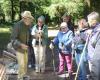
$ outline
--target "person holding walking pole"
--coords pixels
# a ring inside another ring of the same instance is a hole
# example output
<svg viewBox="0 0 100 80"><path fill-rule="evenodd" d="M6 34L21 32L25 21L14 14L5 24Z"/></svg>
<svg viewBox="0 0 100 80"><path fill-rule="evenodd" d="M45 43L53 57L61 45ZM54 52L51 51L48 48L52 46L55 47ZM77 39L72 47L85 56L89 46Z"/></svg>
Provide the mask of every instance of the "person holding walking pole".
<svg viewBox="0 0 100 80"><path fill-rule="evenodd" d="M33 36L32 45L34 49L35 59L35 72L38 73L40 72L43 73L45 72L45 54L47 42L48 36L48 28L46 24L45 26L45 20L44 16L40 16L38 19L38 21L36 25L34 26L33 26L31 34Z"/></svg>
<svg viewBox="0 0 100 80"><path fill-rule="evenodd" d="M73 37L73 32L72 31L68 29L67 24L66 22L62 22L60 26L60 29L57 35L53 40L49 47L52 49L54 48L54 45L58 45L59 51L59 71L56 73L59 75L64 73L64 63L66 63L65 67L66 65L68 69L68 71L70 80L72 77L71 78L72 74L72 67L71 62L72 58L71 60L72 55L71 54L72 50L71 46Z"/></svg>
<svg viewBox="0 0 100 80"><path fill-rule="evenodd" d="M88 58L90 73L90 78L93 80L100 80L100 21L99 23L100 17L98 12L92 12L87 16L89 25L91 27L92 31L87 34L91 34L90 38L89 36L89 41L87 49L88 49Z"/></svg>
<svg viewBox="0 0 100 80"><path fill-rule="evenodd" d="M86 38L87 36L86 36L86 32L88 30L88 26L87 23L85 19L81 19L78 21L78 30L75 32L75 36L73 40L73 44L75 45L73 47L75 51L74 55L75 54L75 60L76 60L76 63L78 68L77 68L77 72L76 75L77 75L77 78L76 78L77 80L86 80L86 62L87 61L86 58L88 57L86 56L86 50L85 53L82 53L83 52L83 49L86 41ZM83 55L82 55L83 54ZM80 61L81 60L81 61Z"/></svg>
<svg viewBox="0 0 100 80"><path fill-rule="evenodd" d="M30 11L25 11L20 15L22 16L22 20L21 20L14 24L14 25L11 36L11 40L13 41L12 44L14 48L16 51L16 55L18 63L18 80L23 80L23 76L25 79L25 76L27 72L27 67L28 59L28 55L27 51L29 46L28 47L29 35L29 29L32 25L33 19L34 19Z"/></svg>

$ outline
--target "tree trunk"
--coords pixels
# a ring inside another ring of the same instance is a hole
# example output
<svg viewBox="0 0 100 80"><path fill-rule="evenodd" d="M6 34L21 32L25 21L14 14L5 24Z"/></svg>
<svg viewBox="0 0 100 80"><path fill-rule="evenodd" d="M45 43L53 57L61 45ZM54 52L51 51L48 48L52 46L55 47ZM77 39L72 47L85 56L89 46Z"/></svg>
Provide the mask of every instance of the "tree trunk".
<svg viewBox="0 0 100 80"><path fill-rule="evenodd" d="M13 24L14 18L14 12L13 7L14 9L13 0L9 0L11 1L11 19Z"/></svg>

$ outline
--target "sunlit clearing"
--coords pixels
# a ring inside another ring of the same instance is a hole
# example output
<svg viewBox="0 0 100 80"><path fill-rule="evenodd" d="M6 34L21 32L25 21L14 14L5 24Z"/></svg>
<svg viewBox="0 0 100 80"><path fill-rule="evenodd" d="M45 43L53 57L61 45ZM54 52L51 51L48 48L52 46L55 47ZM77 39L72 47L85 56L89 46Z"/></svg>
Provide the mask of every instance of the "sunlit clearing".
<svg viewBox="0 0 100 80"><path fill-rule="evenodd" d="M0 33L9 33L10 32L10 28L0 28Z"/></svg>

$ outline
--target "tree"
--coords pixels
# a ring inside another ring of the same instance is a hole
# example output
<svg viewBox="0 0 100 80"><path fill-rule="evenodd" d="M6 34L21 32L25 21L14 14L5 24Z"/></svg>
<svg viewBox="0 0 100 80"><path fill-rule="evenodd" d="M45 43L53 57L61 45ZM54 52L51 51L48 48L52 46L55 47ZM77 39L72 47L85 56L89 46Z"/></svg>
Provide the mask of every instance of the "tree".
<svg viewBox="0 0 100 80"><path fill-rule="evenodd" d="M11 12L10 8L11 10L10 1L8 0L1 0L0 5L1 3L1 7L5 15L5 19L8 21L12 20L11 19L11 15L10 17L11 13Z"/></svg>
<svg viewBox="0 0 100 80"><path fill-rule="evenodd" d="M51 0L51 5L47 7L44 7L44 12L45 12L50 15L51 18L60 17L61 19L61 17L64 13L68 13L66 14L70 15L75 19L83 17L85 15L82 14L84 10L84 2L81 0Z"/></svg>
<svg viewBox="0 0 100 80"><path fill-rule="evenodd" d="M18 20L20 16L21 19L20 13L21 14L24 10L28 10L31 11L33 15L35 18L36 20L40 15L44 15L45 16L47 20L46 21L54 20L52 21L57 22L59 22L60 21L63 14L66 13L69 15L71 15L73 18L75 20L79 18L81 18L85 16L90 12L94 10L100 12L100 5L99 7L100 0L0 0L1 9L5 16L6 21L11 21L9 22L13 21L11 22Z"/></svg>

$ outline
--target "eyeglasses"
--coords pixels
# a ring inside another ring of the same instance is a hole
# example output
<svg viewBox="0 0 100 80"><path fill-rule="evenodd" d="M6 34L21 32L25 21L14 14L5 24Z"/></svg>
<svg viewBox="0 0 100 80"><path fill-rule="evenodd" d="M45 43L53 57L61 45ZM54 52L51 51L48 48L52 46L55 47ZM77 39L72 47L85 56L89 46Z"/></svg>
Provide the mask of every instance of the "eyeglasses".
<svg viewBox="0 0 100 80"><path fill-rule="evenodd" d="M26 21L30 21L33 20L29 17L25 17L27 18L23 17L24 20Z"/></svg>
<svg viewBox="0 0 100 80"><path fill-rule="evenodd" d="M60 28L62 29L66 29L66 27L62 27L64 28Z"/></svg>
<svg viewBox="0 0 100 80"><path fill-rule="evenodd" d="M43 21L38 21L38 23L43 23Z"/></svg>

